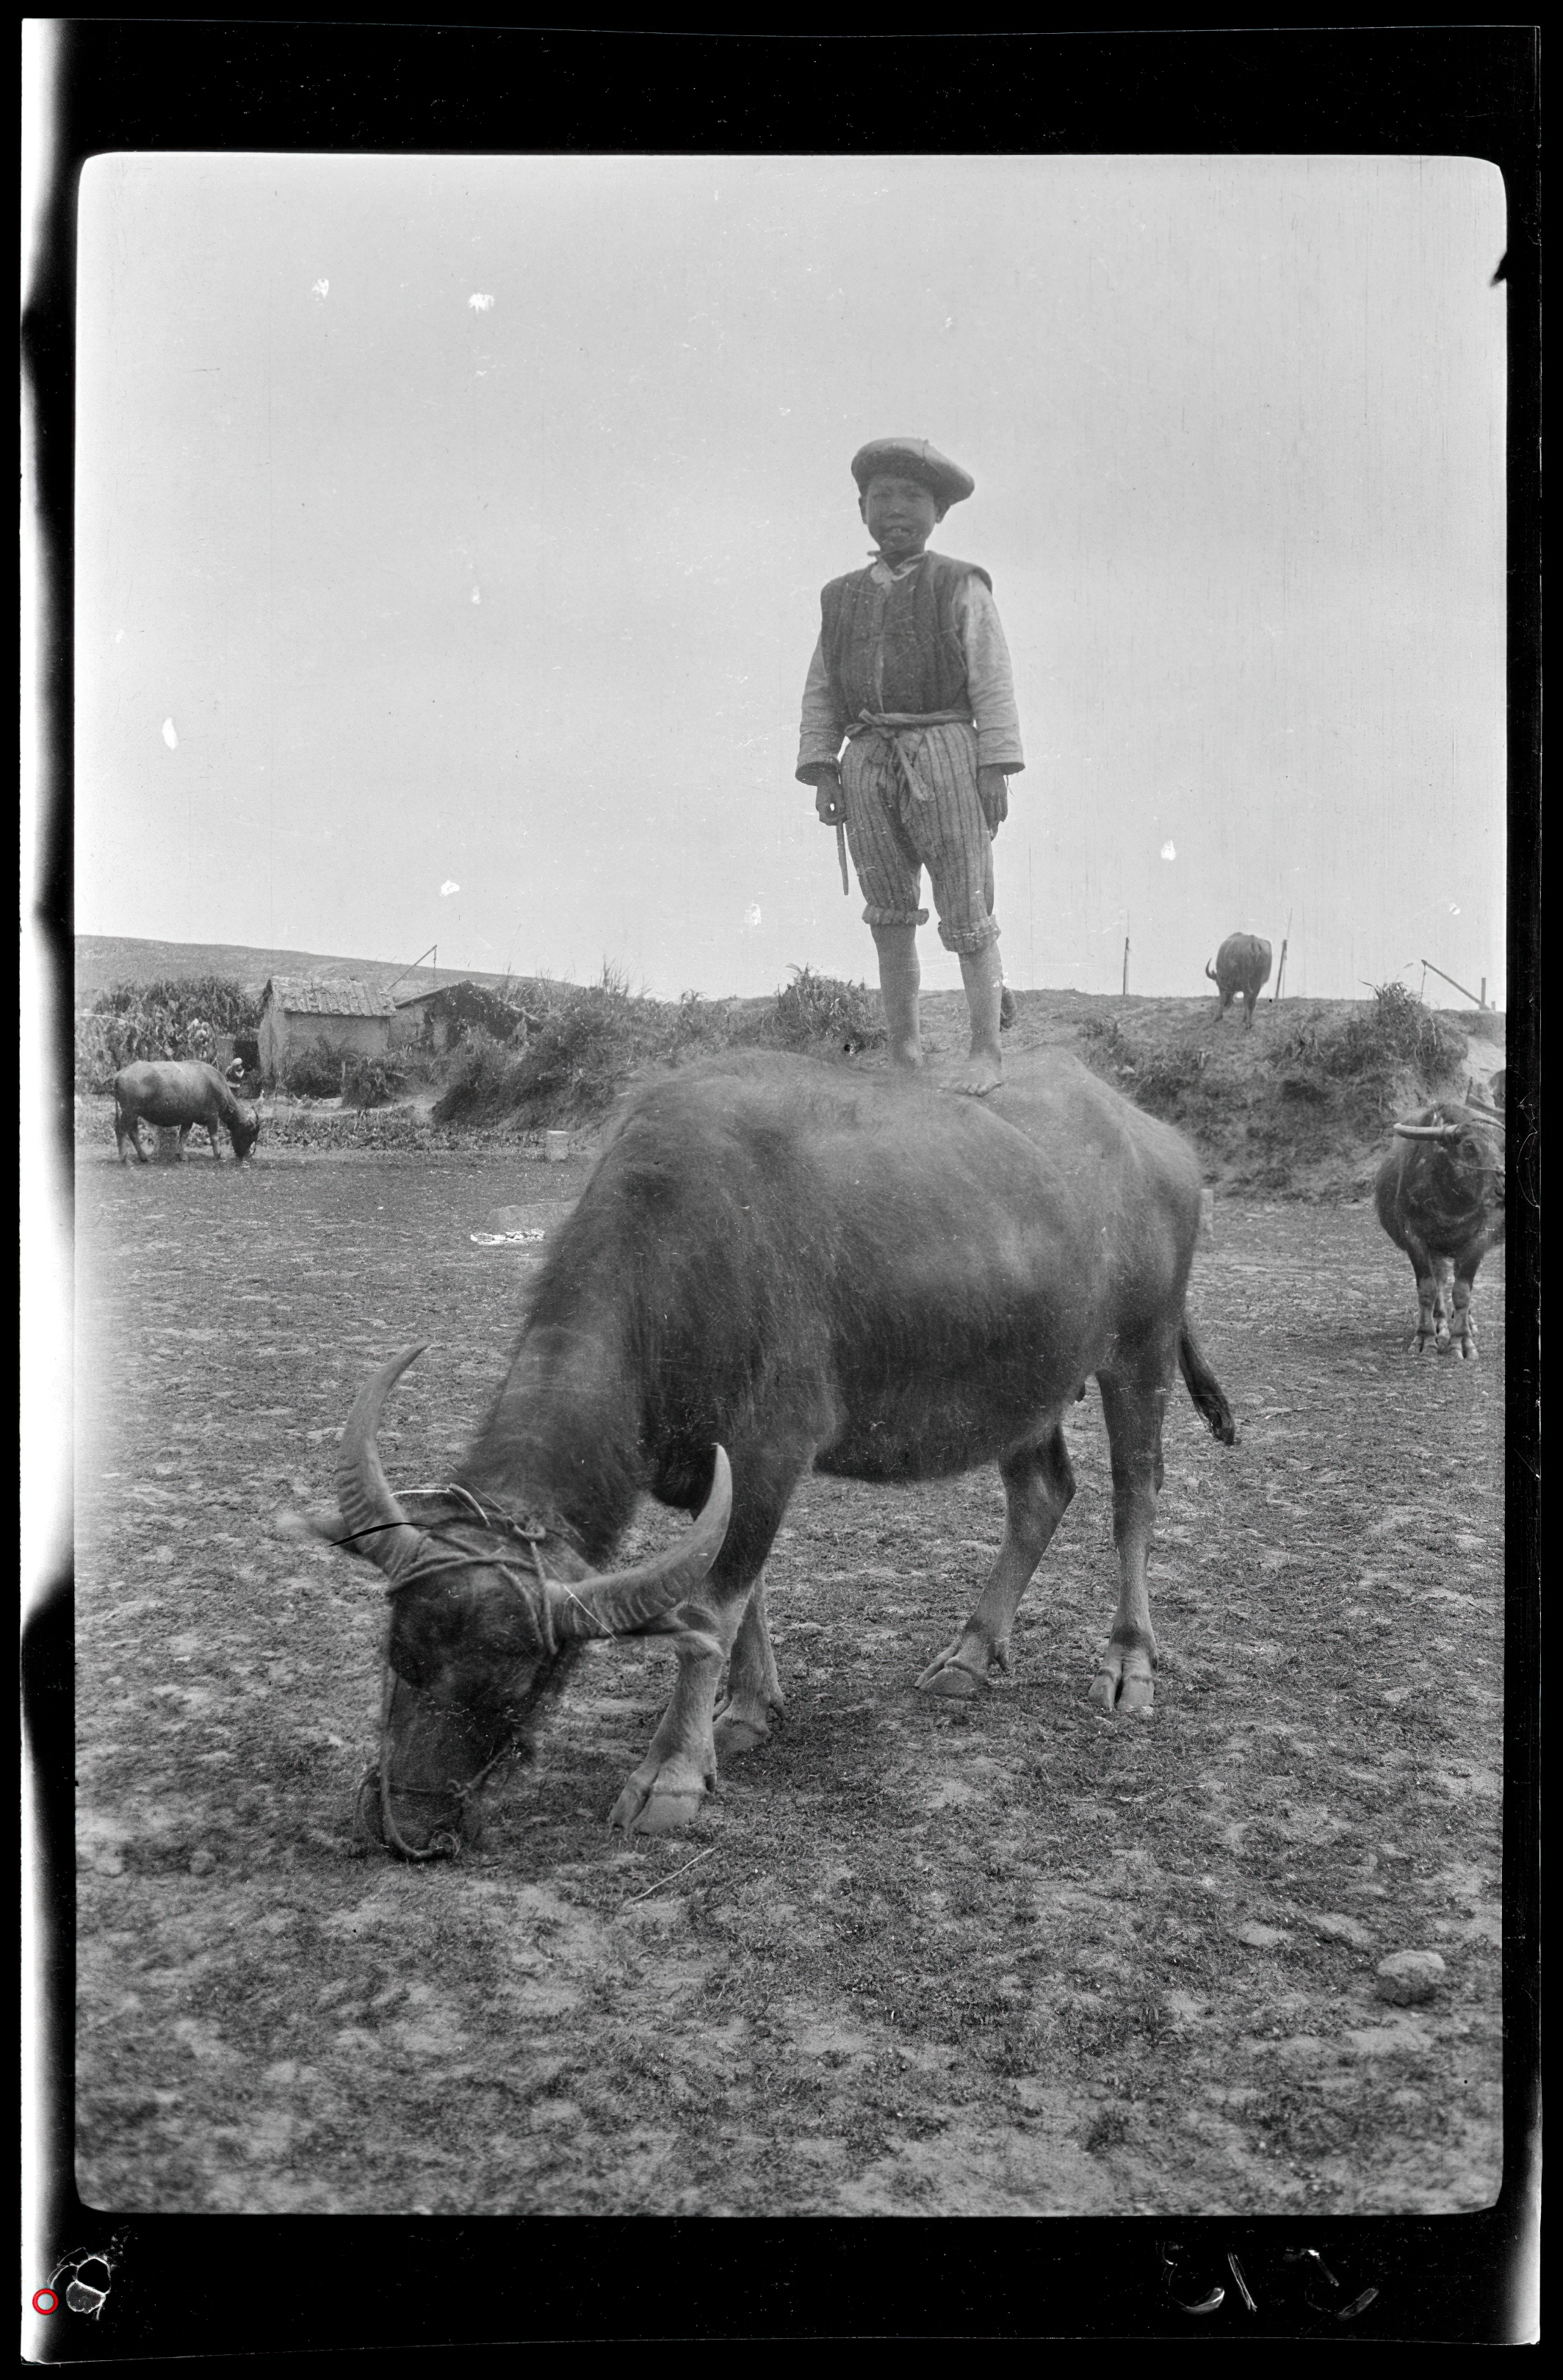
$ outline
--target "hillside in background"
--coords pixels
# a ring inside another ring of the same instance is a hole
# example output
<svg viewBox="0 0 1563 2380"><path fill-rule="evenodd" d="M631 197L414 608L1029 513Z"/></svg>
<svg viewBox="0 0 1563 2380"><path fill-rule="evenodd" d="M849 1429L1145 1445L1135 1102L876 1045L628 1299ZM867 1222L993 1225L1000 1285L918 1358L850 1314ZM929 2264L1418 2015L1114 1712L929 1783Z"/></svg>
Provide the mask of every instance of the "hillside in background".
<svg viewBox="0 0 1563 2380"><path fill-rule="evenodd" d="M272 974L319 976L327 979L354 978L374 990L394 989L400 998L465 979L497 988L505 978L473 970L407 966L400 961L346 957L285 949L166 941L139 938L80 935L75 938L75 1002L78 1008L112 985L213 976L235 978L258 995Z"/></svg>

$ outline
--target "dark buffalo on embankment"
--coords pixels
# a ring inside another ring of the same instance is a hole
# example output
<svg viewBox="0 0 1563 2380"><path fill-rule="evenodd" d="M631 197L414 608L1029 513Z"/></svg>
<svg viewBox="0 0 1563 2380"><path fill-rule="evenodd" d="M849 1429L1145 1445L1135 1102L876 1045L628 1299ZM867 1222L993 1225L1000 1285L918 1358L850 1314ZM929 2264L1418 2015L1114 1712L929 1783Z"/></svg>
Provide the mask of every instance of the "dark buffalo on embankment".
<svg viewBox="0 0 1563 2380"><path fill-rule="evenodd" d="M1251 1029L1260 991L1271 973L1271 944L1264 938L1240 933L1229 936L1218 950L1214 967L1207 962L1205 973L1218 986L1218 1022L1224 1017L1229 1007L1240 994L1245 1002L1244 1027Z"/></svg>
<svg viewBox="0 0 1563 2380"><path fill-rule="evenodd" d="M1062 1418L1096 1375L1109 1438L1121 1593L1092 1697L1107 1711L1149 1707L1157 1657L1145 1579L1167 1398L1178 1369L1215 1436L1233 1442L1232 1415L1183 1311L1201 1215L1200 1170L1188 1145L1060 1052L1014 1060L1001 1087L978 1102L908 1079L869 1080L818 1062L776 1055L721 1060L643 1090L628 1104L539 1273L507 1378L450 1488L396 1500L382 1473L375 1439L385 1395L418 1350L390 1360L359 1395L340 1444L337 1515L316 1524L385 1572L391 1602L381 1760L359 1795L382 1840L418 1858L457 1846L473 1787L503 1755L525 1744L532 1715L588 1637L657 1633L674 1637L679 1672L669 1707L611 1815L624 1828L663 1832L686 1823L715 1782L716 1755L752 1749L782 1705L760 1574L794 1485L807 1469L880 1483L950 1475L996 1462L1006 1491L1006 1532L992 1572L964 1627L916 1682L931 1694L973 1698L1007 1660L1016 1607L1074 1491ZM685 1538L656 1561L616 1572L602 1569L643 1491L698 1516Z"/></svg>
<svg viewBox="0 0 1563 2380"><path fill-rule="evenodd" d="M213 1066L200 1061L179 1062L139 1062L121 1070L114 1078L115 1132L121 1163L130 1150L142 1164L148 1161L139 1137L139 1123L179 1130L178 1156L182 1160L190 1131L199 1124L208 1132L214 1159L222 1160L216 1133L226 1130L237 1163L252 1152L260 1129L255 1111L241 1101Z"/></svg>
<svg viewBox="0 0 1563 2380"><path fill-rule="evenodd" d="M1461 1358L1474 1358L1478 1351L1472 1296L1474 1279L1484 1256L1506 1236L1503 1124L1461 1101L1437 1101L1394 1126L1395 1142L1375 1180L1375 1205L1383 1228L1411 1260L1417 1285L1419 1314L1413 1347L1419 1354L1431 1343L1443 1354L1458 1343Z"/></svg>

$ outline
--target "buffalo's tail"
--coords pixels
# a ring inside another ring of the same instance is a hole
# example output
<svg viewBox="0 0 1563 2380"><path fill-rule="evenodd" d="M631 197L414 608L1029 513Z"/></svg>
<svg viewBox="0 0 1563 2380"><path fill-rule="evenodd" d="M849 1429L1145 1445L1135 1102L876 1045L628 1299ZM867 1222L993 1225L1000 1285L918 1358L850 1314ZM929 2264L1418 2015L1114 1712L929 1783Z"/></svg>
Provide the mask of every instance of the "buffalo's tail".
<svg viewBox="0 0 1563 2380"><path fill-rule="evenodd" d="M1226 1445L1238 1443L1237 1427L1228 1400L1200 1348L1185 1316L1181 1322L1178 1351L1180 1369L1191 1397L1215 1438Z"/></svg>

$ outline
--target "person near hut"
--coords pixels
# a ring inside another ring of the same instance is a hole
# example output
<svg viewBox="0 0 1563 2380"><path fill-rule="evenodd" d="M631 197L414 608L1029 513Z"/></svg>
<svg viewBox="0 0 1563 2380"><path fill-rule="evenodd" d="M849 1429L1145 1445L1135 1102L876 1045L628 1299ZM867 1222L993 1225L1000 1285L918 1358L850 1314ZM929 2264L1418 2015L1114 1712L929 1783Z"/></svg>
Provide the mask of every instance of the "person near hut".
<svg viewBox="0 0 1563 2380"><path fill-rule="evenodd" d="M1001 1081L1000 1034L1013 1010L1001 978L991 844L1008 812L1008 778L1024 767L1009 656L987 571L927 548L927 540L951 506L974 493L973 477L923 440L882 439L862 447L851 462L862 517L875 544L869 566L830 582L821 592L821 626L804 692L797 779L814 786L818 819L844 830L875 941L891 1064L911 1069L921 1065L916 932L929 914L919 904L922 870L927 868L941 941L958 956L971 1020L969 1054L948 1080L951 1088L981 1096Z"/></svg>

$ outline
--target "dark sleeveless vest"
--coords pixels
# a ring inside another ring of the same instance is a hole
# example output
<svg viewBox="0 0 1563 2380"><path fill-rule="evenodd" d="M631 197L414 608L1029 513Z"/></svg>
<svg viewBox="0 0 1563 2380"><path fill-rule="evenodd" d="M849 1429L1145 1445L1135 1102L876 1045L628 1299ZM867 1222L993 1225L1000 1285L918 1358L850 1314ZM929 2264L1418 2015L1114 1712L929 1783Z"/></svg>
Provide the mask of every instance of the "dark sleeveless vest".
<svg viewBox="0 0 1563 2380"><path fill-rule="evenodd" d="M888 590L876 587L867 569L833 580L822 589L822 651L841 710L849 720L866 710L917 713L961 709L969 702L963 649L953 613L953 596L964 578L975 574L991 590L991 579L980 566L927 551L917 570L894 582ZM877 645L883 650L882 698L875 686L873 662Z"/></svg>

